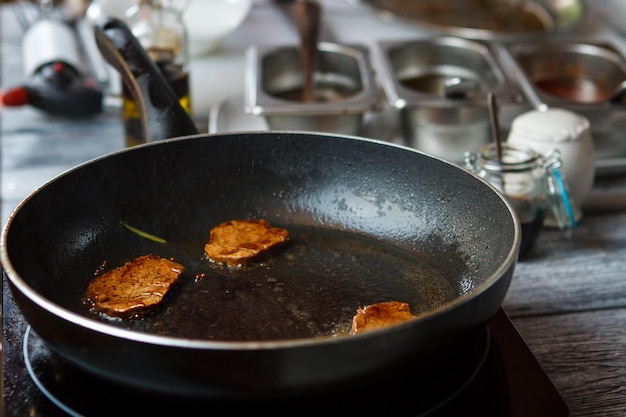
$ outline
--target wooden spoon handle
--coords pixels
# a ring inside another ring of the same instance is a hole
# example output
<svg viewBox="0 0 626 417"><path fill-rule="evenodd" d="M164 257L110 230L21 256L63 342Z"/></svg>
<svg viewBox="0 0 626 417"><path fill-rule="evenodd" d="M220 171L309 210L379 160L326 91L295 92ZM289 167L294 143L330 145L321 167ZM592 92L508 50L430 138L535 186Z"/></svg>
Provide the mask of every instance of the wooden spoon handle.
<svg viewBox="0 0 626 417"><path fill-rule="evenodd" d="M313 0L299 0L294 3L295 18L301 42L301 57L303 73L303 101L308 102L314 101L314 75L317 63L318 44L321 12L321 7L317 1Z"/></svg>

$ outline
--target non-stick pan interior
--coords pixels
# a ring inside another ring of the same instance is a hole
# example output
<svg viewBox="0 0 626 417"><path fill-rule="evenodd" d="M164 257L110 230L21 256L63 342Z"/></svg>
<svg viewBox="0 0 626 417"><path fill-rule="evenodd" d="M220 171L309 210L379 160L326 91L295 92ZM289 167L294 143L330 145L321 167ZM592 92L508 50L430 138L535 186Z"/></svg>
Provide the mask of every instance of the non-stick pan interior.
<svg viewBox="0 0 626 417"><path fill-rule="evenodd" d="M404 148L362 139L302 133L268 132L202 136L167 141L131 149L87 163L59 177L30 196L11 217L4 237L9 262L17 275L42 296L65 309L100 320L80 303L87 284L101 265L112 268L146 252L173 257L189 268L160 311L141 320L107 321L112 325L176 337L233 340L293 338L344 333L357 306L390 298L411 303L417 313L450 303L498 278L503 261L516 252L517 230L505 202L488 185L457 166ZM292 240L286 250L259 264L235 269L209 263L202 253L211 228L225 220L261 218L291 231ZM121 221L165 239L167 244L155 243L123 228ZM275 323L267 332L260 329L260 323ZM301 325L292 325L297 317L303 318ZM259 322L251 322L247 317L257 317Z"/></svg>

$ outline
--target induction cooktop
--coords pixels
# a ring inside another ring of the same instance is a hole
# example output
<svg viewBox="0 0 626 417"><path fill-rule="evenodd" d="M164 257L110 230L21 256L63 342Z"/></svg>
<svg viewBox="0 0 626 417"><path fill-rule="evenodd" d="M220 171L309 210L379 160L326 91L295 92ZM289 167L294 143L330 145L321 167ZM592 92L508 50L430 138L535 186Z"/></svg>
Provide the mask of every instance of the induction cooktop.
<svg viewBox="0 0 626 417"><path fill-rule="evenodd" d="M500 309L482 332L469 342L462 355L453 358L437 372L426 375L407 367L405 372L398 370L361 385L278 397L269 399L231 400L188 398L146 392L101 379L77 368L49 349L25 320L16 306L5 283L3 300L4 350L4 404L6 417L128 416L149 415L206 415L219 416L237 413L268 412L276 416L289 415L308 416L331 412L338 415L379 415L440 417L445 416L522 417L566 417L570 414L567 406L504 311Z"/></svg>

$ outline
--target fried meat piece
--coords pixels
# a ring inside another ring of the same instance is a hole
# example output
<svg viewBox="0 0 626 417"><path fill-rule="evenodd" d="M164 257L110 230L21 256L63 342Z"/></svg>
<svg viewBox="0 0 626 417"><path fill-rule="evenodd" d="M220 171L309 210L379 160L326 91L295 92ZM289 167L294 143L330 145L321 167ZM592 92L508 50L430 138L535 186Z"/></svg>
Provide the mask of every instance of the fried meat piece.
<svg viewBox="0 0 626 417"><path fill-rule="evenodd" d="M410 310L408 303L393 301L373 304L357 309L357 312L352 321L351 334L355 334L388 326L409 320L414 317Z"/></svg>
<svg viewBox="0 0 626 417"><path fill-rule="evenodd" d="M289 239L288 230L281 228L272 227L267 220L261 219L259 220L233 220L222 223L211 229L209 241L205 244L205 252L211 260L231 266L243 265L258 261L284 247Z"/></svg>
<svg viewBox="0 0 626 417"><path fill-rule="evenodd" d="M96 310L113 317L128 317L147 313L158 307L173 284L177 282L180 276L185 270L184 266L171 260L148 254L134 259L117 268L98 276L91 281L86 291L85 299Z"/></svg>

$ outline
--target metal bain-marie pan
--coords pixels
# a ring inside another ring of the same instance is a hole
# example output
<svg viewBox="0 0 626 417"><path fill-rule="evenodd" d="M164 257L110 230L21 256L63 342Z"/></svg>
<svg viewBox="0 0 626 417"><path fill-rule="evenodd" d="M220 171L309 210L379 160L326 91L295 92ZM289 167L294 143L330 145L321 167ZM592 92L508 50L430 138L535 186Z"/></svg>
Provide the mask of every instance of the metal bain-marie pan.
<svg viewBox="0 0 626 417"><path fill-rule="evenodd" d="M318 46L318 60L313 76L316 94L315 100L308 102L302 101L302 90L304 83L299 48L294 45L272 46L251 46L247 52L246 61L245 112L249 114L264 117L271 130L283 130L312 131L356 135L360 133L364 117L368 112L377 111L380 107L380 99L371 63L368 49L363 46L321 42Z"/></svg>
<svg viewBox="0 0 626 417"><path fill-rule="evenodd" d="M594 141L596 159L619 158L626 154L626 140L622 132L626 129L626 105L622 102L611 99L626 78L626 61L616 46L609 40L594 41L567 38L550 40L529 42L510 42L496 47L504 70L517 80L527 99L530 106L535 107L542 105L566 109L579 113L589 119L592 137Z"/></svg>
<svg viewBox="0 0 626 417"><path fill-rule="evenodd" d="M381 41L377 44L381 63L381 78L390 106L398 110L404 139L409 146L456 163L461 163L466 151L475 151L491 140L489 115L487 105L487 93L494 93L503 107L523 99L518 87L503 72L494 57L487 42L470 40L447 36L393 41Z"/></svg>

